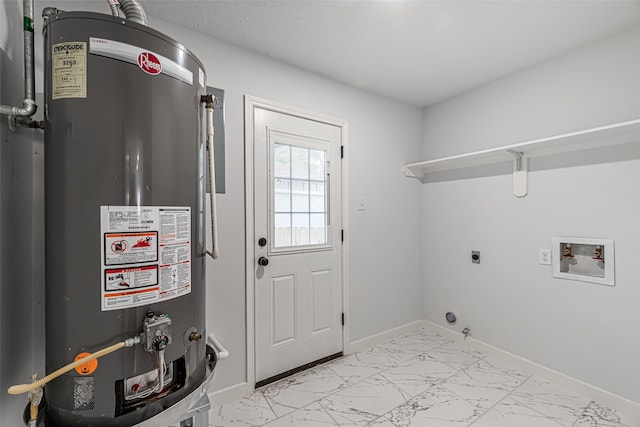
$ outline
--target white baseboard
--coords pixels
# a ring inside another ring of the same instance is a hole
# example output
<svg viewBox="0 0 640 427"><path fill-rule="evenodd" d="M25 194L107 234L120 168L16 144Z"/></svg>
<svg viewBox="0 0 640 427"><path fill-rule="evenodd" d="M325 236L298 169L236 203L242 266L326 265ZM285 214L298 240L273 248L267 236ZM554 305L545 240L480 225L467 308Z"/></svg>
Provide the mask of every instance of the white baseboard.
<svg viewBox="0 0 640 427"><path fill-rule="evenodd" d="M640 404L589 384L514 354L498 348L471 337L465 340L461 333L429 321L425 320L423 326L457 342L465 344L486 354L503 360L525 371L548 380L552 382L589 398L601 405L606 406L630 417L633 425L640 425Z"/></svg>
<svg viewBox="0 0 640 427"><path fill-rule="evenodd" d="M424 325L424 321L415 321L368 337L351 342L343 351L345 355L346 355L361 351L381 343L388 340L410 332L412 332L418 329Z"/></svg>
<svg viewBox="0 0 640 427"><path fill-rule="evenodd" d="M212 406L212 407L223 404L231 402L235 400L241 399L248 396L252 391L249 386L249 383L243 382L238 384L219 390L209 392L208 397Z"/></svg>

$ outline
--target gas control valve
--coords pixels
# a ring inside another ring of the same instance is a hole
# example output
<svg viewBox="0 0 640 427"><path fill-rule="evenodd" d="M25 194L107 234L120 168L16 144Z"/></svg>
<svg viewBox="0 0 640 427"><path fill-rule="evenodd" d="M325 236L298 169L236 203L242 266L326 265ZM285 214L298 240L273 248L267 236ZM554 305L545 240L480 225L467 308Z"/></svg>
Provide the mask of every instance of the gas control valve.
<svg viewBox="0 0 640 427"><path fill-rule="evenodd" d="M144 334L146 339L145 344L145 350L149 352L158 352L164 350L172 342L171 335L171 320L166 314L156 315L152 312L148 312L143 324Z"/></svg>

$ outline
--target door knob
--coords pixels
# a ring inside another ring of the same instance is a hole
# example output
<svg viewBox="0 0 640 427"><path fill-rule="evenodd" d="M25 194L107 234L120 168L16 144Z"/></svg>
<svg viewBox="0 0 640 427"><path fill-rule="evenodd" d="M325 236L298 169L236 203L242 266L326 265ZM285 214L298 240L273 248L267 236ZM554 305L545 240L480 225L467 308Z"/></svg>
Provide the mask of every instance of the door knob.
<svg viewBox="0 0 640 427"><path fill-rule="evenodd" d="M258 260L258 263L259 265L264 267L268 265L269 263L269 262L268 258L264 257L260 257Z"/></svg>

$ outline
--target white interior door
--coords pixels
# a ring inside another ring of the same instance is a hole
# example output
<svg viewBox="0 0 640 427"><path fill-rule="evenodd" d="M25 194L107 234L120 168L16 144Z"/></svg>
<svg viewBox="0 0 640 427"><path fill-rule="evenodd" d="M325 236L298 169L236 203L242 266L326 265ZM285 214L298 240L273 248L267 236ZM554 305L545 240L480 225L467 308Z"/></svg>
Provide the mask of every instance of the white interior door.
<svg viewBox="0 0 640 427"><path fill-rule="evenodd" d="M283 113L257 108L254 115L254 175L255 325L256 383L342 351L341 214L341 168L340 161L341 127Z"/></svg>

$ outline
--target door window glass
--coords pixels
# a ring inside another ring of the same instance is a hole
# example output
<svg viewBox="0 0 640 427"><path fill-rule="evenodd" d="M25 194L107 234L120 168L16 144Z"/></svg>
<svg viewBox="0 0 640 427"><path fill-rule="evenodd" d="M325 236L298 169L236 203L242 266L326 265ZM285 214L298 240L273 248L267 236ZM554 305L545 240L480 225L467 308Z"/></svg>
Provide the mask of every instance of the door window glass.
<svg viewBox="0 0 640 427"><path fill-rule="evenodd" d="M273 150L273 182L271 186L273 190L272 198L273 204L273 223L274 248L282 248L302 246L327 245L327 166L326 151L315 149L276 143Z"/></svg>

